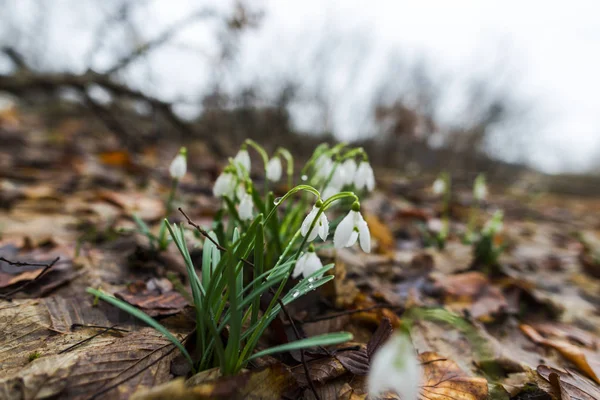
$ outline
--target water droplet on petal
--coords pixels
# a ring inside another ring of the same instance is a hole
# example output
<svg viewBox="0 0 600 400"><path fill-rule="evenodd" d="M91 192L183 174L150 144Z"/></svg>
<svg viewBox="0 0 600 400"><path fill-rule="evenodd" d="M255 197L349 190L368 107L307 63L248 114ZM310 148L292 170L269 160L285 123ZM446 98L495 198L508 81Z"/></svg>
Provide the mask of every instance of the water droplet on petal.
<svg viewBox="0 0 600 400"><path fill-rule="evenodd" d="M297 298L299 295L300 294L299 291L295 290L292 294L292 295L293 298Z"/></svg>
<svg viewBox="0 0 600 400"><path fill-rule="evenodd" d="M302 175L301 178L302 181L307 181L308 178L307 175Z"/></svg>

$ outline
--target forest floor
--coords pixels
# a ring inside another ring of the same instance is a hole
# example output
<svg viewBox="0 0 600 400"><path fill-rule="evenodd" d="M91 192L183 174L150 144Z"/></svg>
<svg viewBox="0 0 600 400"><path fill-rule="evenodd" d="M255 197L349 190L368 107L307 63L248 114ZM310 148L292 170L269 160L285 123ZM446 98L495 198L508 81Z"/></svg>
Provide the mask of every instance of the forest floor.
<svg viewBox="0 0 600 400"><path fill-rule="evenodd" d="M420 398L429 400L500 399L600 399L600 256L600 199L517 192L493 186L477 222L482 225L497 208L505 211L504 231L496 239L508 246L493 272L474 263L472 247L462 243L459 233L464 230L474 202L469 191L455 191L451 208L452 233L444 250L424 246L423 227L440 219L441 201L429 191L434 176L411 181L389 172L377 175L378 189L362 204L376 246L370 255L351 249L324 251L319 255L335 261L334 280L289 309L305 336L344 330L353 333L354 341L326 354L313 353L306 364L320 399L364 399L370 354L395 326L408 325L424 369ZM153 329L86 293L86 287L101 288L154 316L180 339L187 337L194 327L190 304L177 290L177 282L185 282L185 265L173 245L163 254L150 251L146 237L134 231L133 213L156 228L165 214L164 200L169 190L168 165L178 148L175 144L151 145L133 154L118 149L118 141L87 126L84 120L66 119L49 129L35 117L11 110L0 113L0 398L137 399L256 398L315 398L297 353L261 360L239 376L221 377L214 370L189 378L189 369L172 344ZM197 224L209 226L220 204L212 195L212 184L225 160L211 159L200 143L188 143L191 170L180 184L180 205ZM290 336L288 322L282 317L280 329ZM170 221L184 221L180 214L172 213Z"/></svg>

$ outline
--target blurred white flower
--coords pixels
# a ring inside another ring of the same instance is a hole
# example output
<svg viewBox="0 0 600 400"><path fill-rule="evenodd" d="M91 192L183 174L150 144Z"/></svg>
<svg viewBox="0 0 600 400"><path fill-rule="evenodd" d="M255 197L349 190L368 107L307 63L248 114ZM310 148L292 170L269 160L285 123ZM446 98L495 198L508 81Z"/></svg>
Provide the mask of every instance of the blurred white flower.
<svg viewBox="0 0 600 400"><path fill-rule="evenodd" d="M446 191L446 182L441 178L437 178L434 182L432 188L434 194L439 195L444 194Z"/></svg>
<svg viewBox="0 0 600 400"><path fill-rule="evenodd" d="M169 172L172 178L180 180L179 179L183 178L186 173L187 169L187 152L185 147L182 147L177 155L172 161L169 168Z"/></svg>
<svg viewBox="0 0 600 400"><path fill-rule="evenodd" d="M279 157L273 157L268 161L266 168L266 176L268 180L275 182L280 180L282 175L282 166L281 161Z"/></svg>
<svg viewBox="0 0 600 400"><path fill-rule="evenodd" d="M315 163L315 179L319 180L323 180L328 178L334 165L334 164L330 157L325 154L321 154Z"/></svg>
<svg viewBox="0 0 600 400"><path fill-rule="evenodd" d="M365 188L369 191L373 191L375 184L375 180L373 171L370 165L367 161L362 161L359 165L357 169L356 173L354 177L354 184L357 189Z"/></svg>
<svg viewBox="0 0 600 400"><path fill-rule="evenodd" d="M314 249L309 248L309 250L298 258L294 269L292 275L293 278L297 278L301 274L306 278L323 267L323 265L321 261L314 251Z"/></svg>
<svg viewBox="0 0 600 400"><path fill-rule="evenodd" d="M306 237L308 241L313 241L317 236L320 236L322 240L326 241L329 231L329 224L326 216L324 212L321 213L318 220L313 228L309 234L309 230L318 213L320 208L313 206L313 208L310 212L305 218L301 226L301 234Z"/></svg>
<svg viewBox="0 0 600 400"><path fill-rule="evenodd" d="M250 157L248 151L245 149L241 149L236 155L234 159L234 163L236 167L236 168L243 167L246 173L249 174L250 172L250 165L251 167ZM240 177L244 175L241 170L237 172Z"/></svg>
<svg viewBox="0 0 600 400"><path fill-rule="evenodd" d="M339 224L334 234L334 245L336 248L349 247L353 246L359 238L360 247L366 252L369 253L371 248L371 242L370 233L366 222L359 211L355 210L353 205L353 208L342 220Z"/></svg>
<svg viewBox="0 0 600 400"><path fill-rule="evenodd" d="M427 227L430 232L437 233L441 233L444 228L444 222L440 219L436 218L432 218L427 220Z"/></svg>
<svg viewBox="0 0 600 400"><path fill-rule="evenodd" d="M340 192L341 190L342 189L333 184L332 180L323 191L321 195L322 200L325 200Z"/></svg>
<svg viewBox="0 0 600 400"><path fill-rule="evenodd" d="M213 193L215 197L226 197L233 198L236 186L237 177L229 170L226 170L221 173L217 179L213 188Z"/></svg>
<svg viewBox="0 0 600 400"><path fill-rule="evenodd" d="M488 192L488 191L484 175L482 174L481 174L476 177L474 184L474 188L473 190L474 198L478 201L482 201L486 199Z"/></svg>
<svg viewBox="0 0 600 400"><path fill-rule="evenodd" d="M417 358L410 339L405 335L395 334L381 347L377 350L370 361L370 368L367 380L369 395L372 398L376 398L383 392L393 390L399 395L402 400L417 400L419 396L419 392L421 379L421 366Z"/></svg>
<svg viewBox="0 0 600 400"><path fill-rule="evenodd" d="M238 213L241 220L251 220L253 217L252 209L253 211L253 204L252 197L249 193L245 193L241 198L240 204L238 209Z"/></svg>
<svg viewBox="0 0 600 400"><path fill-rule="evenodd" d="M353 183L358 167L355 160L353 159L346 159L341 165L342 170L343 168L344 174L344 180L343 185L349 185Z"/></svg>
<svg viewBox="0 0 600 400"><path fill-rule="evenodd" d="M493 236L502 231L503 229L503 210L497 210L489 221L487 221L482 230L482 233L487 236Z"/></svg>

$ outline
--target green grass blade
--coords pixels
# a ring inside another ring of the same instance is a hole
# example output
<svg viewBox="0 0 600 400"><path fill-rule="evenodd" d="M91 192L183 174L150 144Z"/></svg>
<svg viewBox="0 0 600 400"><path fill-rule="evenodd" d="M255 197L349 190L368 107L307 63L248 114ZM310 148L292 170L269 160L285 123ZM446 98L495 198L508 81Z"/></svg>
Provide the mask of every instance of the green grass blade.
<svg viewBox="0 0 600 400"><path fill-rule="evenodd" d="M168 339L178 348L193 367L194 363L190 355L181 342L162 325L142 311L125 302L103 292L89 287L86 291L91 294L124 311L139 319L158 331Z"/></svg>
<svg viewBox="0 0 600 400"><path fill-rule="evenodd" d="M283 352L307 348L309 347L333 345L343 343L353 339L353 335L348 332L339 332L337 333L333 333L325 334L303 339L282 345L272 347L256 353L249 357L248 361L264 356L273 354Z"/></svg>

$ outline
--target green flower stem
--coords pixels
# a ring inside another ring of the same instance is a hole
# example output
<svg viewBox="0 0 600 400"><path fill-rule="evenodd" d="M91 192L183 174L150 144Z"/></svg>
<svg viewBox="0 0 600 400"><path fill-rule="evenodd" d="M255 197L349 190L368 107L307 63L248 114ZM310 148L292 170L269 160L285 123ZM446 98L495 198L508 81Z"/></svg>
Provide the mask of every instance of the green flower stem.
<svg viewBox="0 0 600 400"><path fill-rule="evenodd" d="M288 183L288 187L292 187L293 182L294 164L294 160L292 154L286 149L281 147L276 150L276 154L281 154L281 155L286 161L287 172L288 180L287 185Z"/></svg>
<svg viewBox="0 0 600 400"><path fill-rule="evenodd" d="M246 139L245 142L247 144L254 148L259 154L263 160L265 172L269 159L268 155L266 152L263 147L251 139Z"/></svg>

